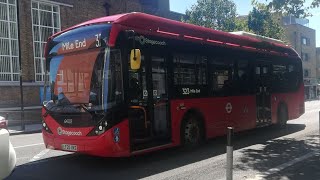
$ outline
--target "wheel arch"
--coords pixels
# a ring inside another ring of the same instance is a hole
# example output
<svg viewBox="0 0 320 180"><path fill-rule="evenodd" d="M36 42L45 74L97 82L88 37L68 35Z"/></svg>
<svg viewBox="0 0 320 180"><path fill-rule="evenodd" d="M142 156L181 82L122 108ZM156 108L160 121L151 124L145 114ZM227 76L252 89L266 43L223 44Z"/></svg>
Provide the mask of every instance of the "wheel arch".
<svg viewBox="0 0 320 180"><path fill-rule="evenodd" d="M280 119L279 120L280 116L280 109L283 108L284 108L286 112L287 120L289 118L288 111L288 107L286 102L282 101L281 100L278 104L277 109L277 123L279 123Z"/></svg>
<svg viewBox="0 0 320 180"><path fill-rule="evenodd" d="M207 135L206 134L207 130L206 127L206 123L205 118L203 114L199 109L195 108L191 108L187 110L184 114L180 122L180 135L181 135L183 131L182 132L183 125L184 127L184 123L190 116L194 116L198 118L195 118L200 122L201 128L203 132L202 131L203 135L202 133L204 139L207 139ZM181 139L180 140L181 142Z"/></svg>

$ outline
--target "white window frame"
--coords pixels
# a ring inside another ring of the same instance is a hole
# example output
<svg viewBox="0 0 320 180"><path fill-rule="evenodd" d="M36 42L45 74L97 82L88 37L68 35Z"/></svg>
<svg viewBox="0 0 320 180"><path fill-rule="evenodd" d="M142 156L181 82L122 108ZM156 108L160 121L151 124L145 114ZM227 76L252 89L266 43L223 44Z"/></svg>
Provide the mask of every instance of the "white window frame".
<svg viewBox="0 0 320 180"><path fill-rule="evenodd" d="M302 37L302 43L303 45L307 45L307 38L306 37Z"/></svg>
<svg viewBox="0 0 320 180"><path fill-rule="evenodd" d="M6 70L7 71L1 72L0 71L0 76L4 76L3 80L0 77L0 82L16 82L20 80L20 72L19 55L20 57L19 50L18 30L17 9L17 1L15 0L4 0L6 2L3 2L3 0L0 2L1 5L5 5L7 9L7 19L5 20L0 20L2 22L7 23L8 31L8 37L0 37L0 39L8 40L9 42L9 54L7 55L0 55L0 59L4 58L9 57L9 64L1 63L0 64L2 70ZM10 11L9 6L13 6L15 13L14 11L15 18L14 20L10 20ZM16 41L16 51L14 56L12 44L13 41ZM15 26L15 31L16 35L12 34L12 25ZM14 66L13 60L16 59L16 69L14 69L13 64ZM13 2L14 3L9 3L9 1ZM12 37L15 36L16 38Z"/></svg>
<svg viewBox="0 0 320 180"><path fill-rule="evenodd" d="M43 82L45 77L45 66L44 68L45 62L44 53L44 49L41 48L42 44L46 44L47 39L42 39L41 34L41 28L49 28L52 30L52 34L53 34L55 30L60 31L61 31L61 22L60 7L58 4L47 2L49 3L42 1L32 0L31 3L32 26L33 41L34 65L35 81L38 82ZM41 25L40 14L40 12L47 12L51 13L52 25L53 26L49 26ZM42 9L40 9L40 4L51 6L51 11ZM34 21L34 15L33 10L36 10L38 18L38 23L37 25ZM55 20L52 14L56 14L58 17L58 27L55 27ZM39 52L40 56L36 56L36 44L40 45ZM39 60L40 58L40 66L42 67L37 67L37 60ZM38 34L35 34L34 29L34 28L38 28ZM53 12L53 7L57 7L57 12ZM35 9L33 6L34 2L35 4L36 2L37 6ZM41 73L37 72L37 71L40 68ZM36 40L36 35L38 38L38 40Z"/></svg>

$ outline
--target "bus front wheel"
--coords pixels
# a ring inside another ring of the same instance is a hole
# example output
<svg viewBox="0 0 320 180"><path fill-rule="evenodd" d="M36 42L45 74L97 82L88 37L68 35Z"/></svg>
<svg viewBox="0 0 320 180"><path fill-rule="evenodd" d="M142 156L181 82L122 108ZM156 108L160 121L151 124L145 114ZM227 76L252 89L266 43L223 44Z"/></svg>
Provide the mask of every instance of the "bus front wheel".
<svg viewBox="0 0 320 180"><path fill-rule="evenodd" d="M183 121L183 122L181 130L181 137L182 145L187 146L196 146L202 143L204 139L203 132L203 127L201 122L197 117L197 116L192 115L188 117Z"/></svg>

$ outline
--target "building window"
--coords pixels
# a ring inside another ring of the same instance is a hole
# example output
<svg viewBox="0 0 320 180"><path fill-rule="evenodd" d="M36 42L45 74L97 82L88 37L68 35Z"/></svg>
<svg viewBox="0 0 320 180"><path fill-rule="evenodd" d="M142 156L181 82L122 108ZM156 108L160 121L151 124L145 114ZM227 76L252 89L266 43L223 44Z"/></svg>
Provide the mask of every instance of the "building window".
<svg viewBox="0 0 320 180"><path fill-rule="evenodd" d="M305 37L301 37L301 43L304 45L309 46L310 44L310 39Z"/></svg>
<svg viewBox="0 0 320 180"><path fill-rule="evenodd" d="M302 60L307 61L309 61L309 57L308 53L302 53Z"/></svg>
<svg viewBox="0 0 320 180"><path fill-rule="evenodd" d="M309 77L310 75L310 69L304 69L304 77Z"/></svg>
<svg viewBox="0 0 320 180"><path fill-rule="evenodd" d="M105 3L104 6L106 12L106 16L109 16L110 14L110 7L111 7L109 3Z"/></svg>
<svg viewBox="0 0 320 180"><path fill-rule="evenodd" d="M60 23L60 11L59 6L41 2L33 1L32 2L32 17L33 37L34 53L35 75L35 80L38 81L44 81L45 68L44 65L44 49L47 39L53 34L61 30Z"/></svg>
<svg viewBox="0 0 320 180"><path fill-rule="evenodd" d="M16 0L0 0L0 81L19 81L19 53L17 23L17 11Z"/></svg>

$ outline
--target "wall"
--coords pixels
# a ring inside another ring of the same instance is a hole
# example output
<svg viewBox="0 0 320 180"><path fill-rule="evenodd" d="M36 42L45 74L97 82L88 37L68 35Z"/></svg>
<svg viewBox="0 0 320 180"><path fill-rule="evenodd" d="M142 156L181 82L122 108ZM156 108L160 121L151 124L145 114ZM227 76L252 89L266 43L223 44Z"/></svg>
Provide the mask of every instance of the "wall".
<svg viewBox="0 0 320 180"><path fill-rule="evenodd" d="M298 24L292 24L290 25L286 25L285 28L287 36L289 41L293 47L300 55L301 57L301 53L308 53L309 55L309 60L307 61L303 60L303 67L311 70L310 78L316 78L316 53L315 30ZM302 44L301 41L302 36L310 39L310 45L308 46Z"/></svg>
<svg viewBox="0 0 320 180"><path fill-rule="evenodd" d="M320 47L317 47L316 50L317 64L317 76L318 84L320 84Z"/></svg>
<svg viewBox="0 0 320 180"><path fill-rule="evenodd" d="M309 57L308 60L304 60L303 56L302 58L303 68L304 74L305 96L305 100L309 100L317 98L317 70L316 49L316 45L315 30L305 26L298 24L289 24L291 25L286 25L284 26L286 31L287 37L293 48L302 56L302 53L307 53ZM304 45L302 42L302 37L309 39L308 45ZM309 69L309 76L305 78L305 69Z"/></svg>

